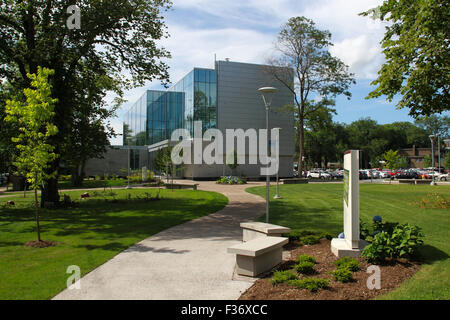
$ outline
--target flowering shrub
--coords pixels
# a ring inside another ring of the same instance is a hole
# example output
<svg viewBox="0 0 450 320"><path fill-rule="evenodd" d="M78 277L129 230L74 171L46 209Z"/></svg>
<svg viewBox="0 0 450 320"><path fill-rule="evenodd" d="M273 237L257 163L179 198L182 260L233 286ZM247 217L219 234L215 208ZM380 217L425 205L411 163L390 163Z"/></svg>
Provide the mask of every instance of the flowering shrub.
<svg viewBox="0 0 450 320"><path fill-rule="evenodd" d="M414 254L418 247L422 245L424 236L419 227L406 224L401 225L397 223L383 223L385 227L377 232L374 232L373 239L369 245L363 250L362 255L368 261L371 263L378 263L382 262L387 258L409 258Z"/></svg>
<svg viewBox="0 0 450 320"><path fill-rule="evenodd" d="M216 183L221 184L245 184L246 182L240 178L239 177L231 176L223 176L225 177L221 177L218 181L217 179Z"/></svg>

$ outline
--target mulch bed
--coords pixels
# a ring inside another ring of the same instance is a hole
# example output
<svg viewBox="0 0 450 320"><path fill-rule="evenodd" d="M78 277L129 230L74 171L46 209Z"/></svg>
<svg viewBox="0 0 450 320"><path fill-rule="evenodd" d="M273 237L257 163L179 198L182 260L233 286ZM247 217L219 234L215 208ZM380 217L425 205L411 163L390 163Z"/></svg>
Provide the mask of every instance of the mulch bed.
<svg viewBox="0 0 450 320"><path fill-rule="evenodd" d="M330 249L330 240L325 239L321 239L319 244L301 246L290 243L287 250L291 250L291 259L282 263L276 270L287 270L291 269L295 272L294 266L296 258L302 254L306 254L315 257L317 262L315 266L317 274L306 277L326 278L331 279L330 284L328 289L320 289L316 292L311 292L305 289L299 289L284 283L275 285L270 284L271 274L264 278L258 280L246 291L241 296L238 300L363 300L372 299L393 290L419 270L420 266L418 262L413 262L400 259L398 260L389 261L383 265L379 265L381 272L381 289L375 289L371 290L367 288L367 280L373 273L365 273L370 264L363 259L359 258L361 270L353 273L354 282L345 283L338 282L334 280L334 276L327 272L336 270L336 266L333 262L339 259L334 256ZM299 276L300 279L307 276Z"/></svg>
<svg viewBox="0 0 450 320"><path fill-rule="evenodd" d="M57 244L57 242L42 240L40 241L29 241L24 244L24 246L28 246L38 248L44 248L52 246L56 246Z"/></svg>

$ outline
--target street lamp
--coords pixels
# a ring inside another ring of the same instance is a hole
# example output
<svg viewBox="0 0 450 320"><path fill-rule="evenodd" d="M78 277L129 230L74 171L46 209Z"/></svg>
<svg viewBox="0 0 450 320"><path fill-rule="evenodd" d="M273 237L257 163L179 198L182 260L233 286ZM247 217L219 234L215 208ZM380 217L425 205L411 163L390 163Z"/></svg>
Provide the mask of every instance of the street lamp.
<svg viewBox="0 0 450 320"><path fill-rule="evenodd" d="M440 147L440 138L441 134L439 133L437 134L438 140L438 171L439 175L441 172L441 168L440 153L441 153L440 150L441 152Z"/></svg>
<svg viewBox="0 0 450 320"><path fill-rule="evenodd" d="M130 167L130 156L131 158L130 151L130 147L129 145L127 146L128 152L128 180L127 184L126 189L132 189L130 185L130 174L131 176Z"/></svg>
<svg viewBox="0 0 450 320"><path fill-rule="evenodd" d="M258 89L258 90L262 96L266 110L266 120L267 140L266 142L267 146L267 158L269 155L269 111L273 96L277 91L277 89L273 87L263 87ZM266 178L266 223L269 223L269 195L270 181L270 177L267 173Z"/></svg>
<svg viewBox="0 0 450 320"><path fill-rule="evenodd" d="M429 135L429 137L431 141L431 151L432 165L432 169L433 173L432 176L432 180L431 185L435 185L434 176L434 137L436 136L432 135Z"/></svg>
<svg viewBox="0 0 450 320"><path fill-rule="evenodd" d="M279 164L280 166L279 161L279 159L277 159L278 163L278 168L276 176L276 196L275 194L274 199L282 199L282 198L279 194ZM275 128L280 130L283 128Z"/></svg>

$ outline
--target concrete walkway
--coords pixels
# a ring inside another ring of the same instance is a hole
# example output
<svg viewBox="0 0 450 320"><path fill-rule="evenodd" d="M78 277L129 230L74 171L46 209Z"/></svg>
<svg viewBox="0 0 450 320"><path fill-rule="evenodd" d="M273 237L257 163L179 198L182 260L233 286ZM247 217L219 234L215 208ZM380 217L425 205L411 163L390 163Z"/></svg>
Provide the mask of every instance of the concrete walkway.
<svg viewBox="0 0 450 320"><path fill-rule="evenodd" d="M130 247L88 274L81 279L81 289L65 290L53 298L56 299L186 299L190 300L203 299L236 299L253 284L249 279L232 280L235 264L235 256L227 253L227 248L240 242L242 238L242 232L239 226L239 222L252 220L264 214L265 210L265 200L260 197L244 192L247 187L265 185L260 182L251 182L245 185L219 185L214 182L195 182L200 184L198 189L219 192L228 197L229 203L225 208L216 213L170 228L152 236Z"/></svg>

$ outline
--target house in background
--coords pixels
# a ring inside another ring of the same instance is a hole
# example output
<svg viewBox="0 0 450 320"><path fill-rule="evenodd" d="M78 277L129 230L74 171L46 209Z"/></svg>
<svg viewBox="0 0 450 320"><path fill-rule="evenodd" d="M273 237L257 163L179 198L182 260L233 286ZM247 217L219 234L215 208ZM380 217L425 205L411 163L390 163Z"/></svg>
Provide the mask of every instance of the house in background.
<svg viewBox="0 0 450 320"><path fill-rule="evenodd" d="M432 151L431 152L431 148L416 148L414 144L413 146L414 147L410 148L399 149L399 155L408 158L409 162L411 168L424 168L424 157L426 156L430 156ZM438 158L438 151L434 149L435 157L435 165L437 168Z"/></svg>

